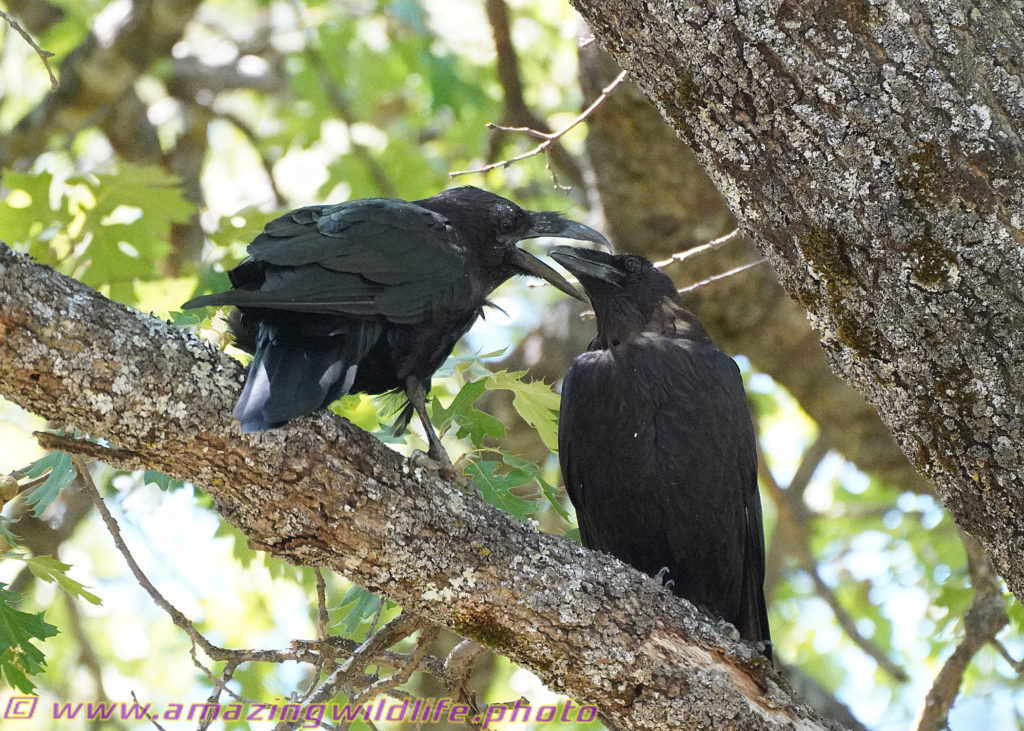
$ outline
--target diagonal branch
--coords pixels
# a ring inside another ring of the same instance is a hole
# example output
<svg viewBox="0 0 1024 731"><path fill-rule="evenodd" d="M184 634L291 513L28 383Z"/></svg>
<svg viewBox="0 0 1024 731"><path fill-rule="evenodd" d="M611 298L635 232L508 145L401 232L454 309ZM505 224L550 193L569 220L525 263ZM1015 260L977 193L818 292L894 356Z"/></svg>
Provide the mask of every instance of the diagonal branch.
<svg viewBox="0 0 1024 731"><path fill-rule="evenodd" d="M806 525L798 517L788 498L787 492L777 483L763 456L759 451L758 473L777 509L780 522L784 522L786 532L793 537L792 546L797 563L810 577L819 596L831 609L837 622L852 641L897 682L907 682L909 677L905 670L885 654L883 650L860 632L855 620L843 606L835 592L822 578L810 548L810 536ZM802 492L804 479L808 480L828 450L820 439L807 450L798 472L801 482L796 488L796 492Z"/></svg>
<svg viewBox="0 0 1024 731"><path fill-rule="evenodd" d="M968 569L975 594L964 618L964 635L937 675L920 711L917 720L917 731L939 731L948 727L948 715L959 692L967 668L979 650L987 644L994 641L996 636L1009 622L1006 606L994 568L978 542L966 533L961 532L967 554Z"/></svg>
<svg viewBox="0 0 1024 731"><path fill-rule="evenodd" d="M59 424L70 425L119 445L118 467L156 469L194 482L213 498L218 511L247 535L252 545L293 563L331 568L421 616L489 646L537 673L551 687L597 709L620 728L659 729L699 725L718 728L829 728L828 724L789 697L758 652L748 645L727 640L697 610L645 576L611 558L539 531L431 474L424 473L366 433L327 412L266 433L242 435L228 414L241 385L240 364L183 331L110 301L86 287L0 245L0 395Z"/></svg>

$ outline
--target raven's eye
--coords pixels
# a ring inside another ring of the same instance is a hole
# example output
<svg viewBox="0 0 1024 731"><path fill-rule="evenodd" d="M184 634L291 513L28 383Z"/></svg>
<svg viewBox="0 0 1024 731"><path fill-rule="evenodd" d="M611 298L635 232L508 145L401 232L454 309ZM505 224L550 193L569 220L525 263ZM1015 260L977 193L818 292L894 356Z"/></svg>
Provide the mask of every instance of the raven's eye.
<svg viewBox="0 0 1024 731"><path fill-rule="evenodd" d="M631 257L626 260L625 265L628 272L633 273L639 272L642 266L640 260L636 258Z"/></svg>
<svg viewBox="0 0 1024 731"><path fill-rule="evenodd" d="M516 211L511 208L502 206L495 213L495 221L498 231L502 233L506 233L514 229L517 223L518 216L516 215Z"/></svg>

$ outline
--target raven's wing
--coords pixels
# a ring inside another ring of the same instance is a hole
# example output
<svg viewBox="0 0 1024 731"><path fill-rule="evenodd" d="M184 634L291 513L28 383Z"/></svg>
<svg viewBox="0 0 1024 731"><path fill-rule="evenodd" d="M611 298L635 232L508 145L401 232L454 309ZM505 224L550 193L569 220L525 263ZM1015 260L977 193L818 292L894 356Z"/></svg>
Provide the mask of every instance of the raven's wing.
<svg viewBox="0 0 1024 731"><path fill-rule="evenodd" d="M586 420L589 416L582 407L585 396L576 392L575 380L582 380L583 388L587 389L589 382L587 371L596 355L586 351L575 359L562 381L558 429L558 440L559 462L568 496L576 511L577 522L582 544L587 547L598 548L598 537L592 534L585 501L584 477L577 445L582 446L586 451L586 443L580 444L580 438L585 439Z"/></svg>
<svg viewBox="0 0 1024 731"><path fill-rule="evenodd" d="M250 259L231 272L235 290L194 298L182 306L188 308L209 305L222 305L386 319L393 322L408 323L420 321L439 301L468 295L457 290L467 282L463 247L456 232L446 217L412 203L394 199L360 199L331 206L312 206L294 210L269 223L248 247Z"/></svg>
<svg viewBox="0 0 1024 731"><path fill-rule="evenodd" d="M740 376L734 362L712 345L683 338L646 334L630 345L611 351L592 351L577 357L564 384L560 417L559 454L567 489L576 508L583 544L609 552L652 576L666 567L675 592L737 624L751 611L741 603L747 600L763 606L763 538L756 482L756 456L754 436ZM744 633L749 639L765 638Z"/></svg>

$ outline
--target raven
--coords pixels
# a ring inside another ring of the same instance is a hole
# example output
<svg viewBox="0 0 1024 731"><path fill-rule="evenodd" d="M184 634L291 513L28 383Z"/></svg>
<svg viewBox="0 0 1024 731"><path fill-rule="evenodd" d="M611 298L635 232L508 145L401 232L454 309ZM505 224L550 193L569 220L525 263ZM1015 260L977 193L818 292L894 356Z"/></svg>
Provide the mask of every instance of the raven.
<svg viewBox="0 0 1024 731"><path fill-rule="evenodd" d="M346 393L376 394L402 389L408 400L395 429L404 430L414 410L422 422L429 444L428 456L449 469L451 463L429 421L425 405L431 377L480 314L492 290L516 274L540 276L567 294L583 299L579 292L554 270L515 245L520 240L542 236L566 237L608 245L599 232L552 212L531 212L495 194L472 187L460 187L414 202L385 198L360 199L334 205L315 205L294 210L273 221L248 245L248 258L228 273L233 290L193 298L181 306L185 309L211 305L236 305L232 328L241 347L254 354L249 373L234 413L245 433L266 430L322 408Z"/></svg>
<svg viewBox="0 0 1024 731"><path fill-rule="evenodd" d="M651 576L667 574L673 592L736 626L742 638L765 643L765 655L772 657L764 593L765 549L757 476L755 436L739 370L734 361L715 346L696 317L683 308L672 280L643 257L557 246L549 254L578 278L593 304L598 331L587 352L576 357L563 381L558 438L560 463L567 492L576 510L583 545L610 553Z"/></svg>

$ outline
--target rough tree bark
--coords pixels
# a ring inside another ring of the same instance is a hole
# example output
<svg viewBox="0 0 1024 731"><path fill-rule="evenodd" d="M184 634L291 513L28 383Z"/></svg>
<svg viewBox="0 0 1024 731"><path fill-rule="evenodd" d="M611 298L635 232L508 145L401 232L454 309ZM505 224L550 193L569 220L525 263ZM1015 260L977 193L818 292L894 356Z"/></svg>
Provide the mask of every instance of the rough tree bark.
<svg viewBox="0 0 1024 731"><path fill-rule="evenodd" d="M0 244L0 394L40 415L113 442L117 449L77 447L125 468L154 468L194 482L214 498L218 511L247 534L253 546L295 563L332 568L412 611L489 646L536 672L551 687L593 706L622 729L707 728L834 728L785 694L765 661L751 646L729 642L691 606L646 577L611 558L537 530L432 476L413 469L396 453L342 419L325 412L282 429L256 435L241 435L229 415L241 381L240 364L186 332L124 307Z"/></svg>
<svg viewBox="0 0 1024 731"><path fill-rule="evenodd" d="M599 38L695 152L743 226L769 258L789 294L807 310L834 369L869 398L914 465L932 480L959 524L980 540L1017 598L1024 598L1024 380L1019 357L1024 340L1024 189L1020 184L1023 161L1024 85L1019 64L1024 56L1024 8L1018 3L921 0L822 2L675 2L671 0L573 0Z"/></svg>

